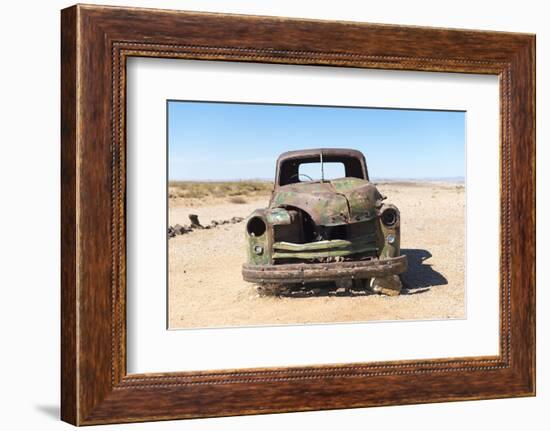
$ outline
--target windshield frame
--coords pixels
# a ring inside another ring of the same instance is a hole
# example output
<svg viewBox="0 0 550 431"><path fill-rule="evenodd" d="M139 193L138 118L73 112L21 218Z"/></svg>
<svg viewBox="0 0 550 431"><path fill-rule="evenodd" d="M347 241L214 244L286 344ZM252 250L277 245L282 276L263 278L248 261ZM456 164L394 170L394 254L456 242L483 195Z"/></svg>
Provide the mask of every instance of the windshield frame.
<svg viewBox="0 0 550 431"><path fill-rule="evenodd" d="M299 166L308 163L327 163L338 162L344 164L345 176L357 178L369 181L365 158L363 154L357 150L335 149L319 149L317 150L304 150L285 153L280 156L277 163L275 183L277 187L309 181L300 181L298 176L299 172ZM319 180L313 180L318 182Z"/></svg>

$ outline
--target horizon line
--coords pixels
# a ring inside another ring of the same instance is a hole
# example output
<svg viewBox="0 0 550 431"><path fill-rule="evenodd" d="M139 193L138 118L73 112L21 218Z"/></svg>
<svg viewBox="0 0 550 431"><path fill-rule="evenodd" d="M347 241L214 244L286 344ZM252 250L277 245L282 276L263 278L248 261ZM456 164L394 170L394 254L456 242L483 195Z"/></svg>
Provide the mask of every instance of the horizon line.
<svg viewBox="0 0 550 431"><path fill-rule="evenodd" d="M428 182L443 181L452 181L465 182L465 176L449 176L447 177L376 177L370 178L370 182L381 181L424 181ZM274 182L274 179L260 178L237 178L215 179L195 179L173 178L168 180L168 182L248 182L252 181L265 182Z"/></svg>

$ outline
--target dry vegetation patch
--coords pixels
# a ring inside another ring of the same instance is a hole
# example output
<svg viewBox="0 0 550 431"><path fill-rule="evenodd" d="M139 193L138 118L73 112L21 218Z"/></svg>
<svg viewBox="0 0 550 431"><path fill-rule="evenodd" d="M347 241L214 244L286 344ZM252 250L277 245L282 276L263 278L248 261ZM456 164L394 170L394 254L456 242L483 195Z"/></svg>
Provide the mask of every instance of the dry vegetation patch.
<svg viewBox="0 0 550 431"><path fill-rule="evenodd" d="M198 200L219 201L224 201L236 204L244 204L248 202L248 198L253 198L269 194L273 188L273 183L269 181L258 181L223 181L219 182L213 181L206 181L202 182L196 181L174 181L169 183L169 196L171 203L178 204L183 204L192 203Z"/></svg>

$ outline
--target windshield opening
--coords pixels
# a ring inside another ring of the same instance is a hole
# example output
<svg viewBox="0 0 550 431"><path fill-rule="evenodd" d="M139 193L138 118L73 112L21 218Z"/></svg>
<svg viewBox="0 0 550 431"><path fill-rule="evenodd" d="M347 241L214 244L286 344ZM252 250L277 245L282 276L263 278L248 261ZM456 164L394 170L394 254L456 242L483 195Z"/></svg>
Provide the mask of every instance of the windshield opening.
<svg viewBox="0 0 550 431"><path fill-rule="evenodd" d="M298 167L298 180L301 182L329 180L346 177L346 173L344 164L340 162L325 162L322 164L319 162L309 162L307 163L301 163Z"/></svg>
<svg viewBox="0 0 550 431"><path fill-rule="evenodd" d="M339 155L323 155L323 162L321 163L321 157L314 154L302 157L285 159L280 161L276 175L279 186L302 182L319 181L323 179L328 181L332 179L348 177L364 179L369 180L364 167L364 159L356 157L352 157Z"/></svg>

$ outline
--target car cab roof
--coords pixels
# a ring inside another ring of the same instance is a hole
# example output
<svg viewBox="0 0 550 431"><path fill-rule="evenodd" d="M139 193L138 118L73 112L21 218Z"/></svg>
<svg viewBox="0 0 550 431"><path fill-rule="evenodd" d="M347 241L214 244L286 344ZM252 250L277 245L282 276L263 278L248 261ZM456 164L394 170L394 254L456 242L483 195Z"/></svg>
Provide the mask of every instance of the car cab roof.
<svg viewBox="0 0 550 431"><path fill-rule="evenodd" d="M290 159L313 159L318 160L321 153L326 160L332 159L349 158L358 158L364 160L364 155L358 150L342 148L318 148L314 149L308 149L283 152L278 158L278 162L284 161Z"/></svg>

